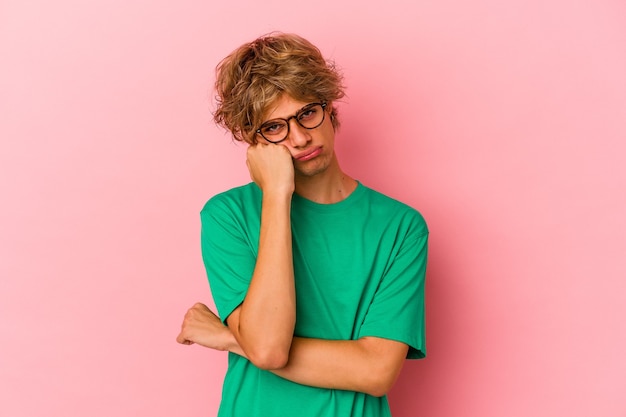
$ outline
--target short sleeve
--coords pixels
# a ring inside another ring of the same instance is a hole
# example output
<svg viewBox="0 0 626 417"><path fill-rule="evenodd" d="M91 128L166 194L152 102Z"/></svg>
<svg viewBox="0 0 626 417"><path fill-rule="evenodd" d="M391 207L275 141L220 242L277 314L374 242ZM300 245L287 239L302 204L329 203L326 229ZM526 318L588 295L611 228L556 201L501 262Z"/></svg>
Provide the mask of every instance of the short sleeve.
<svg viewBox="0 0 626 417"><path fill-rule="evenodd" d="M428 245L428 232L424 223L420 216L421 225L413 228L415 232L406 234L392 258L375 294L359 333L359 337L370 336L379 337L399 341L405 343L410 347L406 358L416 359L425 357L426 353L425 339L424 295Z"/></svg>
<svg viewBox="0 0 626 417"><path fill-rule="evenodd" d="M246 295L253 272L256 258L255 238L251 236L249 228L244 228L245 217L237 212L236 208L229 206L227 201L213 198L207 203L201 212L201 240L202 256L214 301L221 319L225 324L227 318L243 301Z"/></svg>

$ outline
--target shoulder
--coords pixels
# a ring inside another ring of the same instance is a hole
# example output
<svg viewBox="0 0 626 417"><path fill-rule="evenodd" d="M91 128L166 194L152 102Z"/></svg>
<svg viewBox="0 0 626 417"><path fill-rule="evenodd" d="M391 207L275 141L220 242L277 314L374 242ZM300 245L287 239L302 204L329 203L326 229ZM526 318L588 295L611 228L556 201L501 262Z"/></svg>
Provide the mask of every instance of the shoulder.
<svg viewBox="0 0 626 417"><path fill-rule="evenodd" d="M212 215L218 215L225 212L233 213L243 211L247 207L254 206L261 201L261 190L252 182L245 185L233 188L215 195L208 200L204 205L201 211L201 216Z"/></svg>
<svg viewBox="0 0 626 417"><path fill-rule="evenodd" d="M388 217L391 222L396 222L400 225L411 229L414 234L419 235L423 235L428 234L428 229L427 224L422 214L416 209L403 202L368 187L362 185L366 194L371 210L379 216L384 217Z"/></svg>
<svg viewBox="0 0 626 417"><path fill-rule="evenodd" d="M260 222L261 200L262 196L261 191L253 182L246 185L234 188L220 193L210 198L203 207L200 213L201 229L203 237L218 236L222 241L228 236L239 240L250 235L251 241L255 241L259 232Z"/></svg>

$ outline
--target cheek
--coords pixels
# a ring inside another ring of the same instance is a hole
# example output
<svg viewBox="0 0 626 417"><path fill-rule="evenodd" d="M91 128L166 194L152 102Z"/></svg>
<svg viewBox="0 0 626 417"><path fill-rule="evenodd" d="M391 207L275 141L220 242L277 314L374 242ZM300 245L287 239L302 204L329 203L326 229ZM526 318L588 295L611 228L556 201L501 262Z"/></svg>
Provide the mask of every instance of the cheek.
<svg viewBox="0 0 626 417"><path fill-rule="evenodd" d="M321 131L326 139L331 141L334 139L335 131L331 121L330 120L326 120L321 127Z"/></svg>
<svg viewBox="0 0 626 417"><path fill-rule="evenodd" d="M333 145L335 137L335 132L331 125L325 133L326 141L327 142Z"/></svg>

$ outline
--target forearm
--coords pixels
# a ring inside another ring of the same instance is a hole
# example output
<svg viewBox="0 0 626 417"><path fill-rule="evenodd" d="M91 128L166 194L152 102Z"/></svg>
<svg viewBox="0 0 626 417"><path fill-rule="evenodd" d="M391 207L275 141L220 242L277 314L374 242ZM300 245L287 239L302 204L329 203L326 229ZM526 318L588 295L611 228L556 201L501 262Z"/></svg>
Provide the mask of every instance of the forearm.
<svg viewBox="0 0 626 417"><path fill-rule="evenodd" d="M290 218L291 194L282 192L266 192L263 197L259 249L255 268L246 297L238 310L234 314L239 316L228 322L234 324L232 331L240 346L252 362L265 369L279 368L286 363L292 340L295 322L295 292L293 266L291 228Z"/></svg>
<svg viewBox="0 0 626 417"><path fill-rule="evenodd" d="M294 382L315 387L356 391L382 397L391 388L400 371L409 347L401 342L375 337L366 337L356 340L330 340L293 337L287 363L279 369L270 369L277 375ZM187 313L178 342L187 344L197 343L213 349L229 351L254 362L241 346L231 329L223 324L219 318L203 305L196 305Z"/></svg>
<svg viewBox="0 0 626 417"><path fill-rule="evenodd" d="M294 338L291 349L288 364L283 368L271 372L291 381L306 385L324 388L347 390L361 392L376 396L385 395L394 383L401 369L408 347L402 343L375 338L364 338L357 340L330 340L303 338Z"/></svg>

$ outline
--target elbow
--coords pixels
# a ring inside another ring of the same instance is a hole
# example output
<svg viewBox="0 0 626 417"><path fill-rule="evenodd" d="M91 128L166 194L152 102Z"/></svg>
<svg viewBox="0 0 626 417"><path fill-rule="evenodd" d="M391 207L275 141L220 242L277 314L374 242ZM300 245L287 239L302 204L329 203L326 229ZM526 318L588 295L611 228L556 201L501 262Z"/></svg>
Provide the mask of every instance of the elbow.
<svg viewBox="0 0 626 417"><path fill-rule="evenodd" d="M365 393L371 396L378 397L382 397L386 395L390 391L393 386L394 380L388 381L383 378L377 381L373 381L364 389Z"/></svg>
<svg viewBox="0 0 626 417"><path fill-rule="evenodd" d="M290 355L291 346L293 339L292 333L280 335L275 332L267 332L243 331L239 321L235 328L235 337L242 351L244 357L259 369L271 371L281 369L287 366Z"/></svg>
<svg viewBox="0 0 626 417"><path fill-rule="evenodd" d="M366 358L365 365L361 374L362 392L375 397L382 397L388 394L394 385L399 375L409 347L405 344L397 342L384 342L381 347L380 339L372 338L364 338L360 340L366 352Z"/></svg>
<svg viewBox="0 0 626 417"><path fill-rule="evenodd" d="M261 369L270 371L284 368L287 364L289 360L289 351L284 351L280 349L257 349L246 353L246 355L250 361L257 367Z"/></svg>
<svg viewBox="0 0 626 417"><path fill-rule="evenodd" d="M399 373L401 366L401 362L397 363L384 361L379 359L373 363L367 374L363 379L363 392L374 397L382 397L388 394L394 385Z"/></svg>

